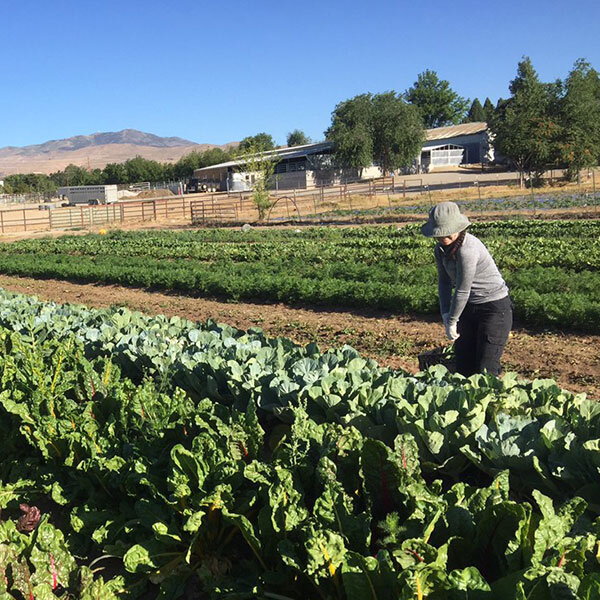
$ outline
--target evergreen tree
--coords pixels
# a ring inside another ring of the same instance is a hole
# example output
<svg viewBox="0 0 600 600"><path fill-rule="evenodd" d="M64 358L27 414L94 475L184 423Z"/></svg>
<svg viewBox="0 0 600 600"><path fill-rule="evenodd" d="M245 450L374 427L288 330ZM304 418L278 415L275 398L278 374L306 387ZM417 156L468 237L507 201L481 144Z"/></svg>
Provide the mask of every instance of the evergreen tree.
<svg viewBox="0 0 600 600"><path fill-rule="evenodd" d="M484 110L478 98L475 98L471 105L466 118L465 117L465 122L482 122L486 120Z"/></svg>
<svg viewBox="0 0 600 600"><path fill-rule="evenodd" d="M493 104L489 98L490 97L486 97L486 99L483 105L484 116L484 120L489 124L491 121L493 117L495 109Z"/></svg>

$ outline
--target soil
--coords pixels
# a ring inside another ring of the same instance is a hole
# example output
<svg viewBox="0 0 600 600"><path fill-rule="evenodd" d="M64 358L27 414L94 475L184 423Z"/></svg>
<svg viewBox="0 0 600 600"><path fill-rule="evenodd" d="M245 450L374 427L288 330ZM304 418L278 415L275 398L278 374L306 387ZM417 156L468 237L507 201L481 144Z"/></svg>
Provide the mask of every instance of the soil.
<svg viewBox="0 0 600 600"><path fill-rule="evenodd" d="M0 287L21 293L37 295L40 299L83 304L93 307L123 306L150 314L176 315L200 322L210 318L244 329L259 327L272 336L286 336L301 344L317 342L322 350L348 344L385 366L416 372L418 368L418 353L447 343L439 319L369 310L347 311L304 307L296 308L278 304L227 302L111 285L81 284L49 279L40 280L29 278L0 275ZM589 397L600 400L600 336L525 329L517 323L507 345L504 357L504 366L507 371L515 371L528 378L553 378L562 386L574 392L586 392Z"/></svg>

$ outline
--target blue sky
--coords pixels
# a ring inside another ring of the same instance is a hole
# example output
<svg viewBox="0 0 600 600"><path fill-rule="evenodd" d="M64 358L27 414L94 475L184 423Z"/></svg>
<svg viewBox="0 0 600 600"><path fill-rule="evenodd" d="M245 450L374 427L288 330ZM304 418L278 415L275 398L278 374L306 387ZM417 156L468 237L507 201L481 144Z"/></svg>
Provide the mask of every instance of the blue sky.
<svg viewBox="0 0 600 600"><path fill-rule="evenodd" d="M361 92L403 91L427 68L435 70L462 96L496 99L508 95L507 86L522 55L528 55L544 81L564 78L577 58L584 57L600 70L600 2L596 0L530 0L491 2L463 0L441 1L278 0L230 0L226 2L133 0L0 0L2 31L0 38L0 146L21 146L82 134L133 128L165 136L179 136L196 142L222 144L262 131L270 132L278 143L284 143L287 132L299 127L314 139L321 139L336 103Z"/></svg>

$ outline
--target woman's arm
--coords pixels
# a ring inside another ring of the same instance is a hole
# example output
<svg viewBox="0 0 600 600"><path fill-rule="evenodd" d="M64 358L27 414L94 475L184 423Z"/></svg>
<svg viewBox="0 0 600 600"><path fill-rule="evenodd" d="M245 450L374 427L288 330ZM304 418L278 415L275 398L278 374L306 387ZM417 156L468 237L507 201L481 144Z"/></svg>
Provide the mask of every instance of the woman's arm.
<svg viewBox="0 0 600 600"><path fill-rule="evenodd" d="M460 317L470 297L472 284L475 276L478 259L478 254L475 248L466 249L463 245L456 253L457 262L456 285L449 312L449 323L456 323Z"/></svg>
<svg viewBox="0 0 600 600"><path fill-rule="evenodd" d="M443 265L441 254L436 246L434 253L435 256L438 274L438 290L441 315L449 313L452 299L452 282Z"/></svg>

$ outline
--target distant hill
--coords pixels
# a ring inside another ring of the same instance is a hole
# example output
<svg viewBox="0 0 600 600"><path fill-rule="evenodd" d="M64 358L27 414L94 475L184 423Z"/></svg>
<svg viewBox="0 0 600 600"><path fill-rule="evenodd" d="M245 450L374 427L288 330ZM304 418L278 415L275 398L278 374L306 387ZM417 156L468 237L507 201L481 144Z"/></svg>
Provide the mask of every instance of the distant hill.
<svg viewBox="0 0 600 600"><path fill-rule="evenodd" d="M61 170L70 164L92 168L103 168L107 163L122 162L137 155L161 162L175 162L184 155L194 150L201 151L215 147L213 144L200 144L177 137L162 137L132 129L127 129L117 132L109 132L81 135L59 140L53 140L40 144L19 147L9 146L0 148L0 175L35 172L47 174ZM220 147L226 148L234 144L230 143Z"/></svg>

